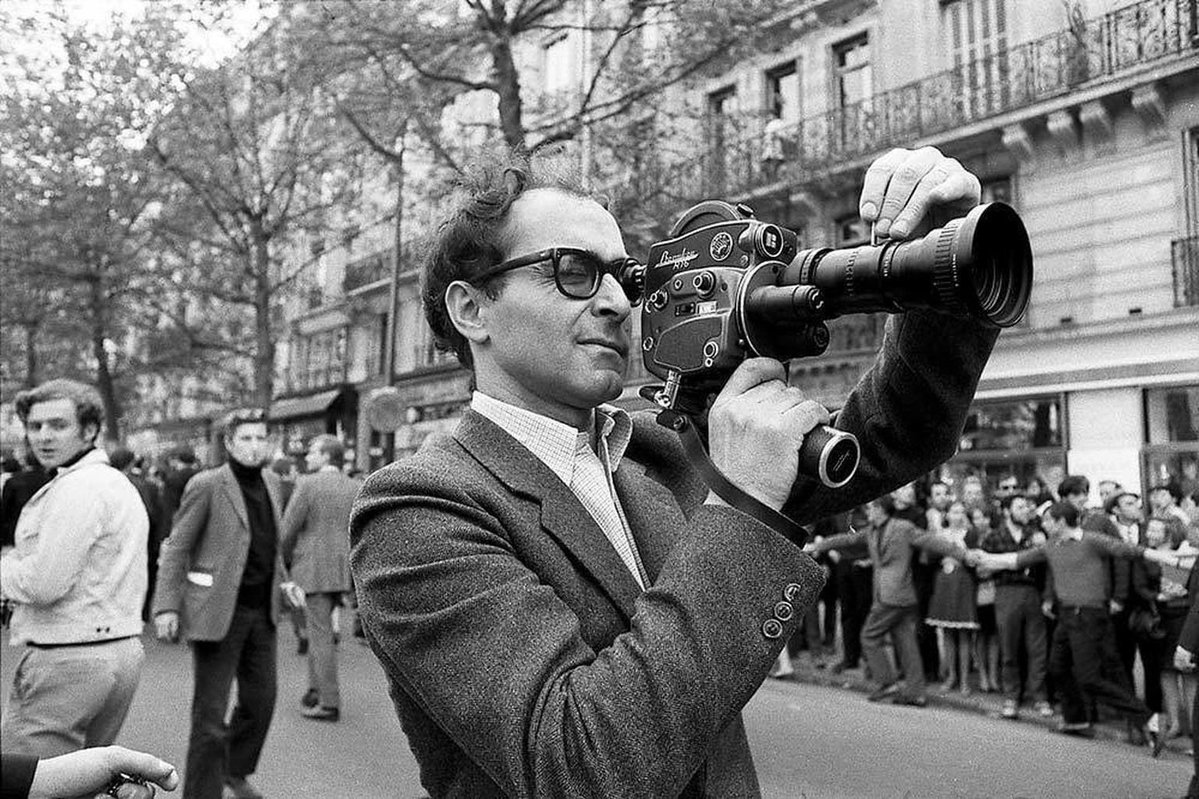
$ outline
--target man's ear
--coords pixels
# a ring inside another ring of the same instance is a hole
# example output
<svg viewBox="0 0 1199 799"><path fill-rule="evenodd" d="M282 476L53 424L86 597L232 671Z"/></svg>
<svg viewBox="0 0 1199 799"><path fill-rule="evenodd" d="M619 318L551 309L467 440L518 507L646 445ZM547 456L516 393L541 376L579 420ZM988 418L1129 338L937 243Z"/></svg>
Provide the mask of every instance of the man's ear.
<svg viewBox="0 0 1199 799"><path fill-rule="evenodd" d="M446 288L445 303L450 320L460 334L470 342L481 344L487 340L488 332L486 328L485 299L482 295L481 290L462 281L454 281Z"/></svg>

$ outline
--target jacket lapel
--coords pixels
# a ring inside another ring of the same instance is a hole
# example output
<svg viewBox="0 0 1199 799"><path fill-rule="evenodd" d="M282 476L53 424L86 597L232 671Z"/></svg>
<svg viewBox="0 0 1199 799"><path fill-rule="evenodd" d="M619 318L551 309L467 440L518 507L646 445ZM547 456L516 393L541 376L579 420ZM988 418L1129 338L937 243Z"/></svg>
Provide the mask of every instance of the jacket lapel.
<svg viewBox="0 0 1199 799"><path fill-rule="evenodd" d="M666 488L648 477L644 466L624 457L613 476L617 493L651 584L655 582L667 557L677 541L679 532L686 521L673 494Z"/></svg>
<svg viewBox="0 0 1199 799"><path fill-rule="evenodd" d="M230 466L226 463L221 469L222 486L238 517L245 529L249 531L248 512L244 497Z"/></svg>
<svg viewBox="0 0 1199 799"><path fill-rule="evenodd" d="M543 530L564 548L596 582L627 619L633 616L635 599L640 593L640 587L600 528L570 490L544 463L497 425L476 412L468 410L453 435L461 445L511 491L535 501L540 507L539 523Z"/></svg>
<svg viewBox="0 0 1199 799"><path fill-rule="evenodd" d="M263 479L271 504L276 530L280 531L282 527L282 513L283 509L280 478L274 473L269 470L263 469Z"/></svg>

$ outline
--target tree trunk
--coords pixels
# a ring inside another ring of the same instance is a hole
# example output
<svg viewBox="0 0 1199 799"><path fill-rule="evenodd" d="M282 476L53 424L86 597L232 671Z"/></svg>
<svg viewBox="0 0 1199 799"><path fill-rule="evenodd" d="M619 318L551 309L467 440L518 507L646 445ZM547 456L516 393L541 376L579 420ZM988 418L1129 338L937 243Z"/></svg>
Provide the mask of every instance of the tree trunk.
<svg viewBox="0 0 1199 799"><path fill-rule="evenodd" d="M520 91L520 76L513 58L510 41L505 38L499 38L492 45L492 56L497 85L498 107L501 129L506 143L513 149L523 148L525 135L523 125Z"/></svg>
<svg viewBox="0 0 1199 799"><path fill-rule="evenodd" d="M104 295L101 282L97 280L91 283L91 309L92 320L91 339L93 354L97 362L96 387L101 397L105 412L104 439L114 443L120 441L120 430L119 423L120 415L113 378L109 366L109 355L105 346L106 334Z"/></svg>
<svg viewBox="0 0 1199 799"><path fill-rule="evenodd" d="M35 322L23 325L25 337L25 364L26 368L24 384L26 389L33 389L37 384L37 372L39 367L36 346L39 323Z"/></svg>
<svg viewBox="0 0 1199 799"><path fill-rule="evenodd" d="M254 372L254 397L256 405L264 410L269 408L273 394L275 347L271 322L272 287L271 264L268 236L262 229L260 220L254 219L252 223L253 250L250 256L253 260L255 280L255 346L253 362Z"/></svg>

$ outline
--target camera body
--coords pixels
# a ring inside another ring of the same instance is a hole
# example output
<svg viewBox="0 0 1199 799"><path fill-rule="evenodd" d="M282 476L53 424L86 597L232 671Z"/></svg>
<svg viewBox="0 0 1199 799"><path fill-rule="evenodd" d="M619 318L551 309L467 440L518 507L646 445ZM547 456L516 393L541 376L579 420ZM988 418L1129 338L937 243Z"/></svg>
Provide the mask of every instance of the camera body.
<svg viewBox="0 0 1199 799"><path fill-rule="evenodd" d="M672 238L651 245L643 279L642 346L646 370L666 380L672 371L683 378L688 388L698 391L719 389L727 376L747 357L761 354L782 359L823 353L829 341L827 328L817 316L821 307L820 292L812 287L803 292L796 312L778 320L788 327L787 336L766 340L753 338L754 325L743 316L748 296L754 290L777 285L788 263L798 254L798 238L792 231L755 219L749 207L709 200L690 209L675 226Z"/></svg>
<svg viewBox="0 0 1199 799"><path fill-rule="evenodd" d="M711 199L694 206L682 215L666 240L652 244L646 266L621 278L642 294L642 348L645 368L666 383L648 396L664 410L695 414L702 412L707 396L719 390L745 357L762 356L782 361L824 353L830 340L826 320L848 313L900 312L920 308L973 319L987 326L1008 327L1020 321L1028 305L1033 277L1031 247L1022 221L1011 207L1001 203L981 205L919 239L840 249L819 248L799 250L795 233L756 219L748 207ZM800 451L800 471L834 488L847 484L857 467L859 448L854 436L823 425L807 435Z"/></svg>

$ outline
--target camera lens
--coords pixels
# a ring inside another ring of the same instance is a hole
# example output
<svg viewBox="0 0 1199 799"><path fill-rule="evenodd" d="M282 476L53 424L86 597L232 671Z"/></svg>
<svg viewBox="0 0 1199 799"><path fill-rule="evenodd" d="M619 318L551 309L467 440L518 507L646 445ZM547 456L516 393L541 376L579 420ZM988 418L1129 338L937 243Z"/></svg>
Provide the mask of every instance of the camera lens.
<svg viewBox="0 0 1199 799"><path fill-rule="evenodd" d="M984 205L917 240L839 250L810 250L799 253L787 268L782 278L782 285L803 284L818 286L826 301L824 316L830 318L850 313L889 312L926 308L960 316L969 316L1002 328L1017 324L1027 307L1033 279L1031 251L1025 227L1013 208L999 202Z"/></svg>

